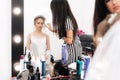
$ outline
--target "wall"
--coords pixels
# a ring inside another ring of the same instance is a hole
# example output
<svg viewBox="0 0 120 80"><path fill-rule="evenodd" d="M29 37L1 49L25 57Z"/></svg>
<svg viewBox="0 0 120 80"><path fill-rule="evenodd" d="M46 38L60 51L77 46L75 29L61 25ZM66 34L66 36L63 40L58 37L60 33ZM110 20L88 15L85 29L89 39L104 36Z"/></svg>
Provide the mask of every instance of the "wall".
<svg viewBox="0 0 120 80"><path fill-rule="evenodd" d="M2 0L0 3L0 12L1 10L0 15L0 29L1 27L0 32L0 80L9 80L11 75L11 0Z"/></svg>
<svg viewBox="0 0 120 80"><path fill-rule="evenodd" d="M51 21L52 19L51 18L52 14L51 16L50 4L51 0L35 0L37 1L31 0L24 0L24 38L25 36L24 41L25 45L26 43L26 38L28 34L29 33L33 31L34 30L34 26L33 21L34 17L38 15L44 15L46 19L46 23L47 22L51 23L53 21ZM79 28L79 29L83 29L81 30L85 31L85 33L89 34L93 34L92 27L92 21L94 6L94 0L68 0L73 13L77 21ZM61 46L63 42L63 41L58 39L55 34L51 33L50 31L45 28L44 31L50 36L51 50L51 54L53 54L55 58L56 59L60 59L61 57Z"/></svg>
<svg viewBox="0 0 120 80"><path fill-rule="evenodd" d="M93 25L92 24L93 18L94 6L95 0L68 0L70 4L70 6L75 17L77 21L77 22L80 30L81 28L85 33L89 34L93 34Z"/></svg>

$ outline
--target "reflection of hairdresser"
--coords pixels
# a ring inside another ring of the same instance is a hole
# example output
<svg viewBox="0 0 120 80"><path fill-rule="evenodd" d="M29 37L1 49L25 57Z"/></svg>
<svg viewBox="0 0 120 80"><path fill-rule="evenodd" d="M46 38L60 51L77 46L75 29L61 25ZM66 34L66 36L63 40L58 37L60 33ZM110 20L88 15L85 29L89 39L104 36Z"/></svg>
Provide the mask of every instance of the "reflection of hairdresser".
<svg viewBox="0 0 120 80"><path fill-rule="evenodd" d="M98 0L100 1L96 1L96 4L94 16L94 41L96 45L97 46L102 39L102 38L107 31L110 27L110 24L107 24L107 20L108 21L110 17L111 16L107 14L114 13L118 13L119 12L120 14L120 9L119 8L120 4L119 0ZM101 6L102 5L104 6Z"/></svg>
<svg viewBox="0 0 120 80"><path fill-rule="evenodd" d="M52 30L50 24L48 28L48 29L52 31L57 33L60 39L63 39L64 41L67 45L68 58L68 62L67 63L69 64L76 61L79 55L80 57L82 53L82 51L81 42L80 42L78 37L76 33L77 33L78 26L76 21L73 15L73 13L72 13L67 0L52 0L51 4L50 5L52 13L53 24L53 28Z"/></svg>
<svg viewBox="0 0 120 80"><path fill-rule="evenodd" d="M38 16L34 18L34 20L35 30L28 35L27 43L26 48L27 46L27 52L29 49L32 56L32 58L33 64L36 66L34 67L40 66L40 61L43 57L44 58L46 59L48 54L49 54L50 46L49 36L46 34L42 32L42 29L44 25L45 19L43 16Z"/></svg>
<svg viewBox="0 0 120 80"><path fill-rule="evenodd" d="M92 60L87 72L87 75L85 80L120 80L120 48L119 49L120 43L120 11L120 0L96 0L95 8L94 27L95 35L94 40L96 44L97 44L95 53ZM102 40L99 39L102 38Z"/></svg>

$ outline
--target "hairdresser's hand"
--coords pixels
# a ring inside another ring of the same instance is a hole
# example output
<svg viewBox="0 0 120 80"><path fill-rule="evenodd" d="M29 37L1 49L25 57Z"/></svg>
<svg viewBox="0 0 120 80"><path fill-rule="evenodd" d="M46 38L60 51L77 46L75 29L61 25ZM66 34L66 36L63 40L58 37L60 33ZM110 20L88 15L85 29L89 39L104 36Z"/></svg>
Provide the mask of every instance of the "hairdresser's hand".
<svg viewBox="0 0 120 80"><path fill-rule="evenodd" d="M96 48L101 41L102 41L102 37L100 36L94 36L93 39L93 41Z"/></svg>
<svg viewBox="0 0 120 80"><path fill-rule="evenodd" d="M50 23L46 23L45 25L49 30L53 32L53 28Z"/></svg>

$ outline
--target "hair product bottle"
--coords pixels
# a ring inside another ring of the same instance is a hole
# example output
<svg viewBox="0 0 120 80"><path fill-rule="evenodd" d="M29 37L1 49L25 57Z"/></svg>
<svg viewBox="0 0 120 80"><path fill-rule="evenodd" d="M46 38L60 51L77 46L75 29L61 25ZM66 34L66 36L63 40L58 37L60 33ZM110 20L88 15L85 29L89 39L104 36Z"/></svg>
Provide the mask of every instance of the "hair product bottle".
<svg viewBox="0 0 120 80"><path fill-rule="evenodd" d="M20 71L21 73L24 69L24 55L20 55Z"/></svg>
<svg viewBox="0 0 120 80"><path fill-rule="evenodd" d="M39 67L37 67L35 75L35 80L40 80L40 74Z"/></svg>
<svg viewBox="0 0 120 80"><path fill-rule="evenodd" d="M66 64L66 55L67 53L66 44L63 44L62 47L62 63L65 64Z"/></svg>
<svg viewBox="0 0 120 80"><path fill-rule="evenodd" d="M42 64L42 76L45 76L46 72L46 66L45 68L46 63L47 62L43 60L42 62L41 60Z"/></svg>

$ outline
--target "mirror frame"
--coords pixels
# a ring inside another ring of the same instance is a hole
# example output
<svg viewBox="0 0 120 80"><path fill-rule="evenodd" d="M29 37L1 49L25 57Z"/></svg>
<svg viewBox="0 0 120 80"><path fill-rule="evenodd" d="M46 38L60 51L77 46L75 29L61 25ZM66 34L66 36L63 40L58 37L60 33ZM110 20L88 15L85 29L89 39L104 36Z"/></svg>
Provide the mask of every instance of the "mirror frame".
<svg viewBox="0 0 120 80"><path fill-rule="evenodd" d="M12 38L11 43L11 58L12 56L11 61L11 65L12 63L11 69L12 67L11 71L11 75L12 77L17 75L19 72L20 71L16 71L14 65L15 67L15 63L20 61L20 55L23 54L24 50L24 0L11 0L11 18L12 16L11 20L12 19L11 21L12 25L11 23L12 28L11 31L12 29L11 34L11 38L12 36L11 40ZM14 42L13 37L16 35L20 35L21 37L21 42L17 44L17 43ZM21 9L21 13L19 15L15 15L13 12L13 10L16 8L14 7L19 7Z"/></svg>

